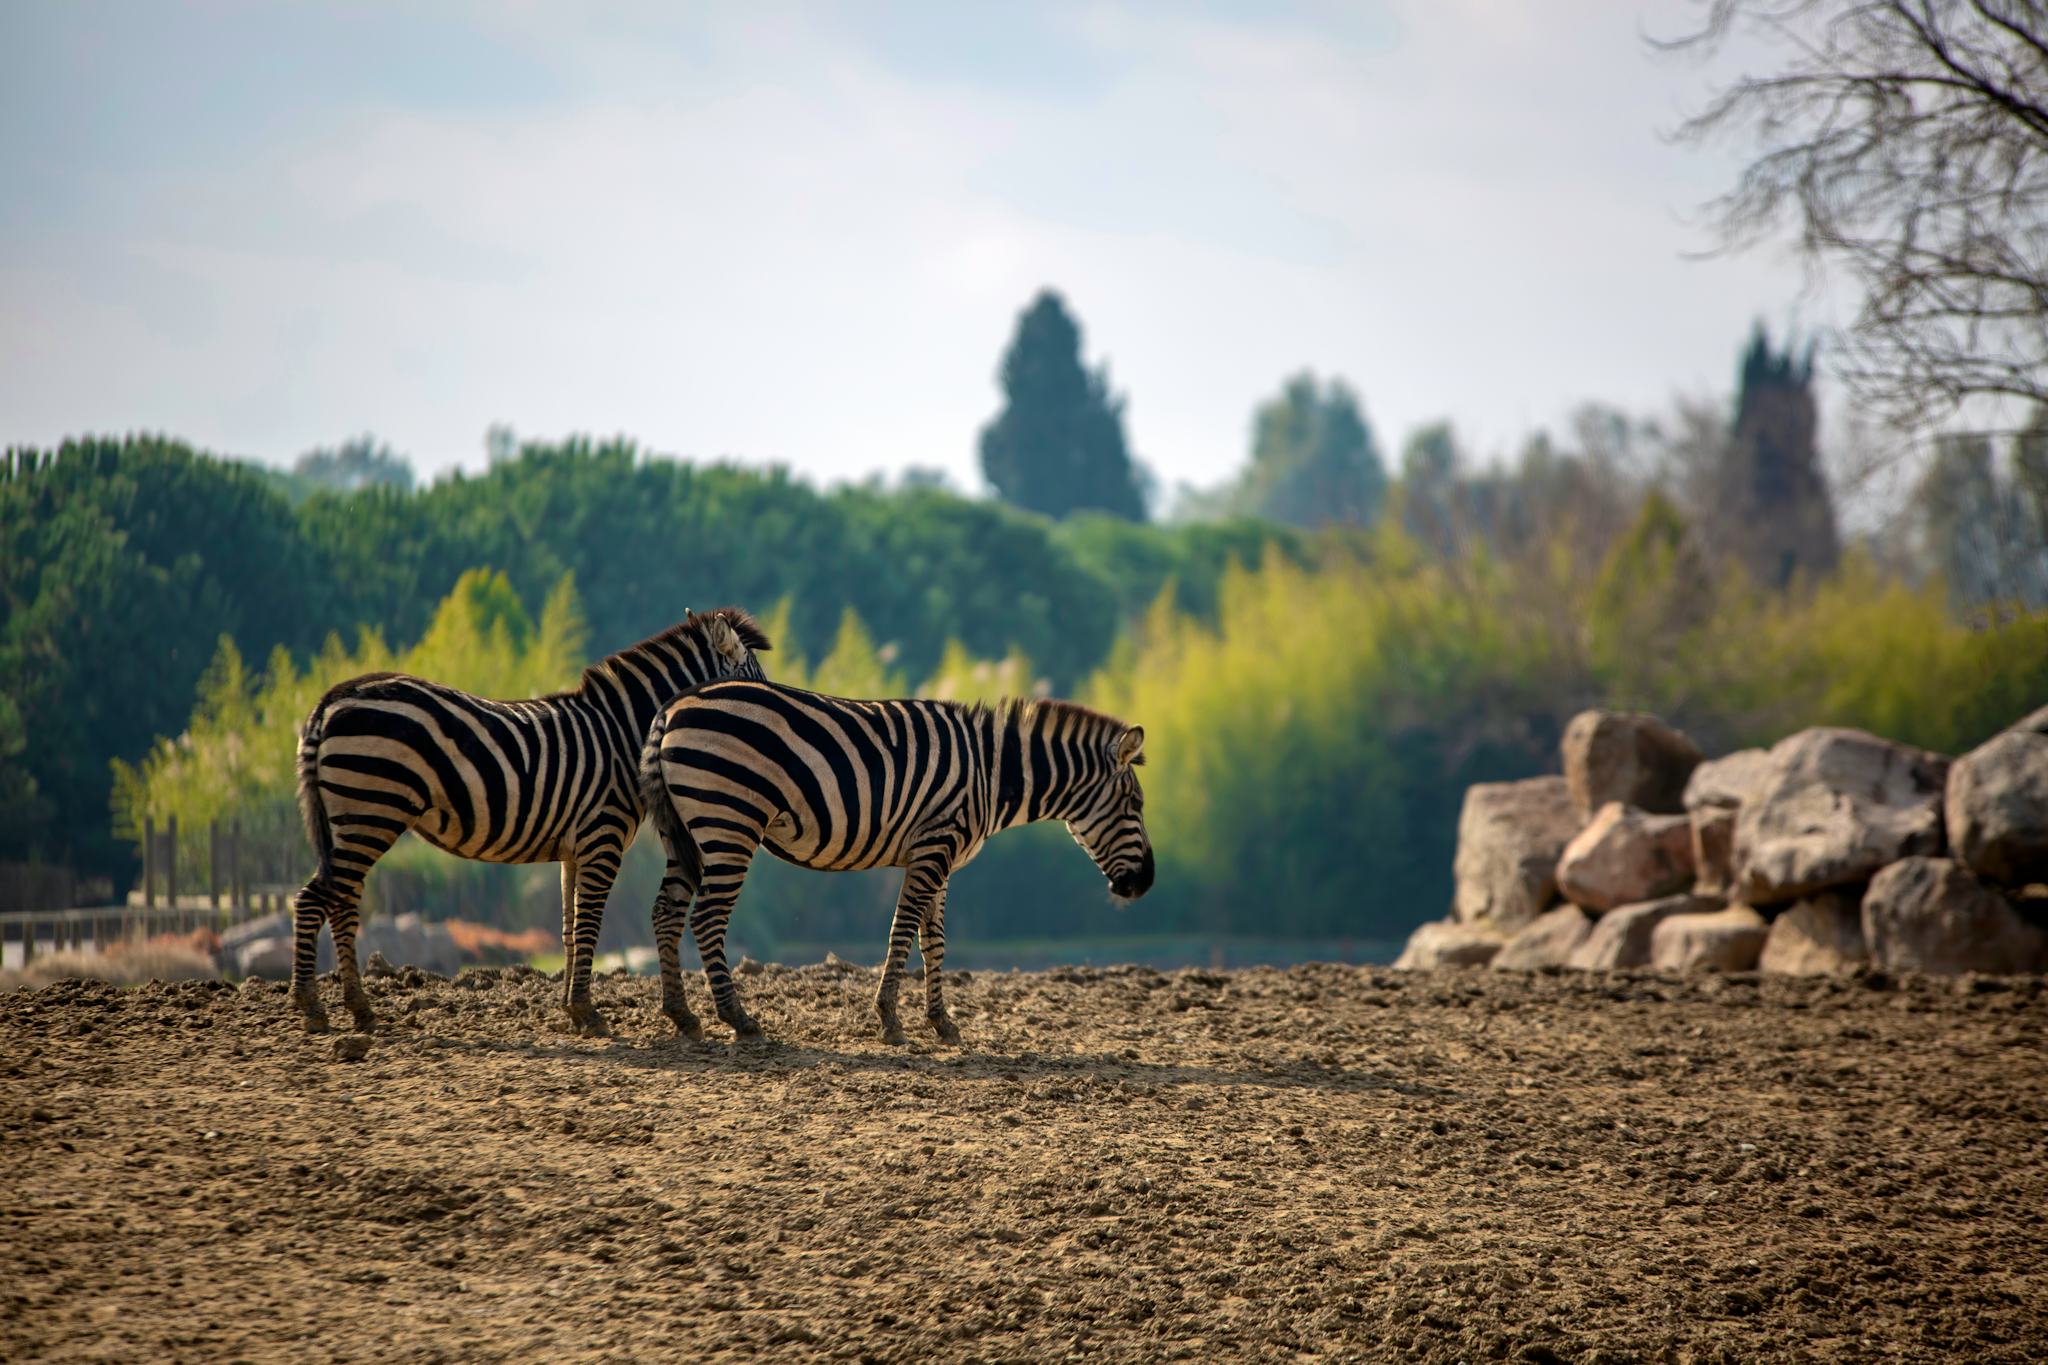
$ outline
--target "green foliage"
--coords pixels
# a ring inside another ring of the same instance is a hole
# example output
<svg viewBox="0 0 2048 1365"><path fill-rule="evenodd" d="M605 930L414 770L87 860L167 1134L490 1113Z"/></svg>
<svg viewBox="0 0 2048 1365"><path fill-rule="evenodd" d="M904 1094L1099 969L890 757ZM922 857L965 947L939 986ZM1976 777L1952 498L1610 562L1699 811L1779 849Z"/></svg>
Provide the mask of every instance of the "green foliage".
<svg viewBox="0 0 2048 1365"><path fill-rule="evenodd" d="M1047 289L1020 315L1016 333L1003 359L999 378L1006 398L1003 410L980 434L982 472L1003 499L1019 507L1055 517L1093 508L1133 521L1145 520L1144 500L1123 431L1122 400L1111 393L1106 369L1088 370L1081 360L1081 332L1059 295Z"/></svg>
<svg viewBox="0 0 2048 1365"><path fill-rule="evenodd" d="M1387 490L1386 472L1354 391L1340 379L1321 386L1309 372L1289 378L1279 396L1261 405L1255 414L1250 462L1231 502L1241 514L1303 528L1337 525L1367 528L1377 523Z"/></svg>
<svg viewBox="0 0 2048 1365"><path fill-rule="evenodd" d="M394 653L375 630L363 629L353 650L333 635L304 671L280 647L261 673L251 673L232 637L223 635L198 685L198 702L181 734L157 741L137 765L113 760L114 827L119 836L139 842L145 817L164 827L174 815L180 824L180 867L203 870L210 855L207 832L213 822L237 822L250 842L272 850L304 845L296 805L297 730L320 696L337 683L369 671L408 671L485 695L526 697L571 685L581 669L580 604L567 577L550 595L537 627L501 573L479 568L461 575L417 646ZM408 839L386 860L392 869L453 886L466 874L439 866L443 856ZM392 878L381 866L371 888Z"/></svg>
<svg viewBox="0 0 2048 1365"><path fill-rule="evenodd" d="M1222 612L1213 628L1187 617L1165 597L1089 690L1095 704L1148 727L1147 817L1160 860L1159 888L1140 912L1162 927L1371 938L1395 936L1446 906L1457 805L1467 784L1555 771L1557 734L1585 704L1648 707L1681 723L1713 751L1773 741L1806 724L1849 724L1954 754L1977 744L2048 695L2048 614L2014 615L2000 624L1968 625L1948 615L1940 583L1916 589L1886 578L1861 556L1801 594L1762 593L1735 566L1708 575L1685 550L1684 528L1667 502L1650 500L1595 574L1582 574L1562 543L1511 566L1478 555L1446 563L1389 531L1363 556L1304 569L1271 555L1259 569L1225 575Z"/></svg>
<svg viewBox="0 0 2048 1365"><path fill-rule="evenodd" d="M257 656L280 644L297 651L315 646L333 612L321 556L298 535L289 506L265 476L244 466L195 454L182 444L154 437L68 440L54 453L10 451L0 473L0 691L19 713L22 748L10 762L34 787L14 779L0 795L0 858L40 856L96 871L119 867L124 856L107 827L108 759L141 754L157 736L181 730L197 683L223 633Z"/></svg>

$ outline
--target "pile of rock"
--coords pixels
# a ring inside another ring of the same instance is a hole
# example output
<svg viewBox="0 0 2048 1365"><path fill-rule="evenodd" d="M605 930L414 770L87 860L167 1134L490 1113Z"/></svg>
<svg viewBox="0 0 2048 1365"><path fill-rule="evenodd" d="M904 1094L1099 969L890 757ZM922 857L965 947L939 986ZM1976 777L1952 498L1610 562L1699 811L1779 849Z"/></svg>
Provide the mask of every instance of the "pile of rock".
<svg viewBox="0 0 2048 1365"><path fill-rule="evenodd" d="M2048 971L2048 707L1957 760L1855 730L1824 727L1797 732L1771 747L1706 760L1690 739L1651 715L1590 710L1573 719L1560 743L1564 776L1472 786L1460 817L1452 918L1418 928L1396 966L1489 965L1501 969L1762 970L1801 974L1850 971L1865 962L1894 971L2011 973Z"/></svg>

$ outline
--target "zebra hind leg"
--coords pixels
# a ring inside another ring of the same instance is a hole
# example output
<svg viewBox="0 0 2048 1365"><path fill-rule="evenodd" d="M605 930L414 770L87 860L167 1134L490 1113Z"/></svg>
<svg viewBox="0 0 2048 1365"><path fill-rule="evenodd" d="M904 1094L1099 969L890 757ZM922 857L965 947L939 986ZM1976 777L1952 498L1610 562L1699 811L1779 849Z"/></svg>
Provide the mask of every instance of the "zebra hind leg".
<svg viewBox="0 0 2048 1365"><path fill-rule="evenodd" d="M317 949L319 932L327 917L326 906L330 891L329 884L317 876L307 882L294 899L294 954L291 994L292 1003L300 1015L306 1033L325 1033L330 1027L327 1014L319 998L317 979Z"/></svg>
<svg viewBox="0 0 2048 1365"><path fill-rule="evenodd" d="M694 892L682 868L671 861L653 909L653 924L660 968L661 986L661 1012L673 1022L679 1036L695 1040L703 1038L702 1025L688 1005L680 958L680 940Z"/></svg>
<svg viewBox="0 0 2048 1365"><path fill-rule="evenodd" d="M690 923L719 1019L728 1024L740 1038L760 1035L761 1026L744 1008L727 963L724 946L727 924L754 852L753 844L699 840L704 866L700 888L690 912Z"/></svg>

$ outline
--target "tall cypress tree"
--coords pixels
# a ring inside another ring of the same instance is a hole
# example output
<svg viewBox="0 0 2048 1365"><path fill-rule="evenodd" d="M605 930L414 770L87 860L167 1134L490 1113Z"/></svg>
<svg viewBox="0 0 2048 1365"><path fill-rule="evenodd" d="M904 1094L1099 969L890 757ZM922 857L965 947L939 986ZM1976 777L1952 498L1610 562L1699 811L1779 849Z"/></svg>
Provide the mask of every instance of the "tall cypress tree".
<svg viewBox="0 0 2048 1365"><path fill-rule="evenodd" d="M1145 520L1144 503L1124 434L1122 400L1111 392L1106 369L1088 370L1081 361L1081 331L1057 292L1044 290L1022 314L1014 337L1004 356L999 377L1006 398L1003 410L979 435L982 472L1004 501L1057 518L1079 510L1102 510L1133 521Z"/></svg>

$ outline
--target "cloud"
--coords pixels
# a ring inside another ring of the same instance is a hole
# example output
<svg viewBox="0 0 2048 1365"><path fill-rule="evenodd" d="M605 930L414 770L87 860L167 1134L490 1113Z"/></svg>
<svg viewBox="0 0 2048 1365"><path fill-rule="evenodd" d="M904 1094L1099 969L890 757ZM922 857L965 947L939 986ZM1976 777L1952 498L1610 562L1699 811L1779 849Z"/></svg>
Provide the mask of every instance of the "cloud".
<svg viewBox="0 0 2048 1365"><path fill-rule="evenodd" d="M1241 458L1251 406L1302 365L1351 378L1389 446L1405 428L1447 413L1494 449L1590 395L1641 406L1726 377L1751 314L1784 308L1793 277L1777 262L1687 263L1678 210L1708 194L1725 166L1655 142L1677 75L1644 59L1633 27L1609 5L1562 4L1512 28L1514 8L1468 3L1353 12L1092 5L1003 11L982 31L795 8L738 11L483 9L440 14L444 49L472 34L499 76L429 99L416 80L331 78L267 132L225 135L226 111L150 135L183 149L173 172L116 176L5 246L0 437L42 442L68 431L145 426L277 460L367 426L432 467L478 460L484 426L502 420L529 434L626 431L670 452L782 461L827 480L910 463L943 466L972 485L974 431L997 407L992 375L1015 314L1042 284L1063 289L1130 402L1134 444L1167 480L1216 481Z"/></svg>

